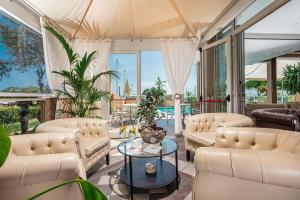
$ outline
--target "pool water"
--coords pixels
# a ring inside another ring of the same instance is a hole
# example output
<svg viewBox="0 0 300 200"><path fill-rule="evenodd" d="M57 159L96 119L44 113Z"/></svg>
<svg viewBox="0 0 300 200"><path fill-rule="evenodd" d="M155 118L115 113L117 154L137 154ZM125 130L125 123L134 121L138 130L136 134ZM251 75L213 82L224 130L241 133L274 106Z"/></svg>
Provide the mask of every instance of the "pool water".
<svg viewBox="0 0 300 200"><path fill-rule="evenodd" d="M168 113L174 113L174 106L169 106L171 107L160 107L157 109L161 112ZM184 108L181 108L181 112L184 113L182 112L187 113L191 113L191 107L189 106L185 106L185 110Z"/></svg>

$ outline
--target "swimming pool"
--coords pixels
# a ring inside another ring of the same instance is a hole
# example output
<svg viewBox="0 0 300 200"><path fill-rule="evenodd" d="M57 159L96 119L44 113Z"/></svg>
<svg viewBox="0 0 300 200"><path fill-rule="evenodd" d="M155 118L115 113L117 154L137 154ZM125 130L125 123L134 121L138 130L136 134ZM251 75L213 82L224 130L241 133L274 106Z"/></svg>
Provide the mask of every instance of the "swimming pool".
<svg viewBox="0 0 300 200"><path fill-rule="evenodd" d="M168 107L160 107L157 109L161 112L168 113L174 113L174 106L170 106ZM184 113L182 112L187 113L191 113L191 108L188 104L187 106L181 108L181 112Z"/></svg>

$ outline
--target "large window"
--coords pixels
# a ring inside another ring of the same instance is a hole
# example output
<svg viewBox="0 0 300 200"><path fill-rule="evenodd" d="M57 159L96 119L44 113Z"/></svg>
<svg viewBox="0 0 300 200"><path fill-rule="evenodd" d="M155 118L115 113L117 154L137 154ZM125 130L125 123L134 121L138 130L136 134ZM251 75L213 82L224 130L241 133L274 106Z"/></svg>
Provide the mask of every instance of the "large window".
<svg viewBox="0 0 300 200"><path fill-rule="evenodd" d="M43 46L41 34L35 31L1 11L0 12L0 92L19 93L50 93L48 86L43 54Z"/></svg>
<svg viewBox="0 0 300 200"><path fill-rule="evenodd" d="M165 73L164 66L162 58L160 51L142 51L141 54L141 89L142 91L147 88L153 87L158 77L163 81L167 81ZM185 96L196 96L197 88L197 65L193 64L191 71L185 85L184 90L183 92ZM167 94L171 94L171 92L170 88L166 82L166 86Z"/></svg>
<svg viewBox="0 0 300 200"><path fill-rule="evenodd" d="M191 70L191 71L185 85L184 90L184 94L186 97L189 96L197 96L197 64L193 64Z"/></svg>
<svg viewBox="0 0 300 200"><path fill-rule="evenodd" d="M121 97L128 97L137 96L137 55L133 53L114 53L110 55L109 64L110 70L114 70L119 72L119 79L112 79L111 86L112 93L117 95Z"/></svg>
<svg viewBox="0 0 300 200"><path fill-rule="evenodd" d="M163 81L167 81L166 79L162 57L160 51L142 51L141 54L141 89L142 91L147 88L153 87L158 77ZM167 83L166 86L167 94L171 94L171 91Z"/></svg>

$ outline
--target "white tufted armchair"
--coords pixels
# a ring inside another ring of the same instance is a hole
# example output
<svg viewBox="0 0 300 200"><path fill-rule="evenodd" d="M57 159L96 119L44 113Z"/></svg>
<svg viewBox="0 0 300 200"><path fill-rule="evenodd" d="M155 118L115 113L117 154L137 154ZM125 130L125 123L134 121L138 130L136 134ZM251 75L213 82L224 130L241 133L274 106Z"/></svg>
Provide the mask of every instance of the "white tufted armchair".
<svg viewBox="0 0 300 200"><path fill-rule="evenodd" d="M254 125L252 120L250 118L243 115L231 113L205 113L203 114L199 114L188 117L185 122L186 124L185 138L186 158L189 162L190 158L190 151L195 152L198 147L205 146L212 146L215 142L215 136L216 138L215 132L218 127L251 127Z"/></svg>
<svg viewBox="0 0 300 200"><path fill-rule="evenodd" d="M300 200L300 133L278 129L227 127L229 128L218 128L216 132L216 141L214 147L202 147L197 150L195 156L195 165L196 171L193 184L192 200L233 200L237 199L250 200Z"/></svg>
<svg viewBox="0 0 300 200"><path fill-rule="evenodd" d="M86 180L86 175L83 163L78 154L77 138L74 132L64 133L54 133L28 134L11 136L12 146L10 154L6 162L0 169L0 200L24 200L51 186L61 183L79 176ZM42 200L62 200L67 199L82 200L81 188L76 184L72 184L58 189L39 198Z"/></svg>
<svg viewBox="0 0 300 200"><path fill-rule="evenodd" d="M88 170L102 158L106 157L106 163L108 166L109 162L110 142L108 122L106 120L90 118L66 118L64 119L59 119L50 121L43 123L36 128L36 132L52 132L54 131L63 133L64 132L68 132L73 131L77 132L77 135L79 143L79 149L80 155L82 159L86 170Z"/></svg>

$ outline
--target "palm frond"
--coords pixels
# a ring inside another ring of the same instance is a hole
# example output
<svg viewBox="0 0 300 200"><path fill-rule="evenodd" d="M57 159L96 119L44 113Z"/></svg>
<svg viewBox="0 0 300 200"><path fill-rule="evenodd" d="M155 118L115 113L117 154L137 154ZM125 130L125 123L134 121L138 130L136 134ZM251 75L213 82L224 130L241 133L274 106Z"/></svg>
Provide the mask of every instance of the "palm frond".
<svg viewBox="0 0 300 200"><path fill-rule="evenodd" d="M94 76L93 77L91 81L94 83L100 78L104 76L110 78L115 78L119 79L119 72L118 72L114 70L107 70L109 71L102 72Z"/></svg>
<svg viewBox="0 0 300 200"><path fill-rule="evenodd" d="M78 54L74 52L70 45L69 44L63 36L63 35L59 33L52 27L47 23L44 26L44 28L50 32L54 36L57 38L64 48L67 54L70 64L74 64L74 63L76 60L78 56Z"/></svg>

